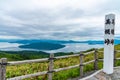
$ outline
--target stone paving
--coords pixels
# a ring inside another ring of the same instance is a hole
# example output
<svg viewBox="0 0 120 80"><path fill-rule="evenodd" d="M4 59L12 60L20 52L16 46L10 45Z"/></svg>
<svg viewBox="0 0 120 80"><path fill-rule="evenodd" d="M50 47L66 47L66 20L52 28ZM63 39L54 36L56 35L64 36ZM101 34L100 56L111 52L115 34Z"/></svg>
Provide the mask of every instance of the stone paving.
<svg viewBox="0 0 120 80"><path fill-rule="evenodd" d="M82 80L120 80L120 67L114 69L114 73L112 74L106 75L108 74L106 74L102 71L101 71L95 75L92 76L92 77L85 79L79 79Z"/></svg>

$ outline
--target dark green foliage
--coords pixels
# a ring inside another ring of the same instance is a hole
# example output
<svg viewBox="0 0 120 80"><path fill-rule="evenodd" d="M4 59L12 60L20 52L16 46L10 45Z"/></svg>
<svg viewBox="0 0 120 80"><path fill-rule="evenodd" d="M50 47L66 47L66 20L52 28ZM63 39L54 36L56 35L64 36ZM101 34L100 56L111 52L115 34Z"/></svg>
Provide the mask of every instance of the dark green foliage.
<svg viewBox="0 0 120 80"><path fill-rule="evenodd" d="M89 49L83 52L89 52L95 50L95 48L90 48L92 49Z"/></svg>
<svg viewBox="0 0 120 80"><path fill-rule="evenodd" d="M18 46L21 48L33 49L42 50L54 50L65 47L65 45L53 43L43 42L40 42L36 43L32 43L24 45Z"/></svg>
<svg viewBox="0 0 120 80"><path fill-rule="evenodd" d="M23 60L38 59L43 58L48 58L49 57L49 53L44 52L40 51L0 51L0 58L6 58L10 61L14 61ZM72 52L68 53L58 52L60 53L56 53L55 56L60 56L74 54Z"/></svg>
<svg viewBox="0 0 120 80"><path fill-rule="evenodd" d="M67 53L63 52L57 52L59 53L55 53L54 56L59 56L66 55L70 54L69 55L75 54L72 52Z"/></svg>
<svg viewBox="0 0 120 80"><path fill-rule="evenodd" d="M49 54L44 52L38 51L0 51L0 58L6 57L4 58L7 58L10 62L12 59L12 61L16 60L14 61L19 60L26 60L33 59L44 58L49 56Z"/></svg>
<svg viewBox="0 0 120 80"><path fill-rule="evenodd" d="M40 72L48 70L48 62L43 62L45 63L37 63L25 64L17 66L8 66L7 69L7 78L10 77L18 76L26 74L31 74L36 72ZM10 51L4 52L6 51L1 51L0 53L0 57L6 57L12 60L12 59L16 60L20 59L23 60L25 58L30 59L34 58L38 58L39 55L39 58L41 53L42 55L42 57L49 57L49 54L48 53L33 51L17 51L19 52L14 51ZM79 77L80 73L80 71L79 67L77 68L70 69L68 70L62 71L55 73L54 72L53 79L54 80L67 80L73 78ZM79 60L80 60L79 57L71 57L69 58L54 60L54 69L55 69L71 66L76 65L80 63ZM84 66L84 74L87 74L88 76L89 73L94 71L94 63L91 63ZM94 54L92 53L90 54L89 54L85 56L84 57L84 62L87 62L94 59ZM45 75L41 75L43 76L40 76L32 78L24 79L27 80L43 80ZM98 50L98 57L99 59L103 59L103 52L99 52L103 50L103 47L102 49L98 49L99 51ZM55 56L61 56L71 54L75 54L71 52L72 53L65 53L59 52L61 53L56 53ZM103 68L103 63L102 61L98 61L98 67L99 69ZM120 66L120 62L118 59L115 63L116 66ZM116 45L115 48L117 50L119 50L120 46L119 48L120 45ZM120 53L117 52L116 56L117 58L120 57ZM95 49L91 49L87 51L86 52L94 50ZM44 79L47 80L47 78Z"/></svg>

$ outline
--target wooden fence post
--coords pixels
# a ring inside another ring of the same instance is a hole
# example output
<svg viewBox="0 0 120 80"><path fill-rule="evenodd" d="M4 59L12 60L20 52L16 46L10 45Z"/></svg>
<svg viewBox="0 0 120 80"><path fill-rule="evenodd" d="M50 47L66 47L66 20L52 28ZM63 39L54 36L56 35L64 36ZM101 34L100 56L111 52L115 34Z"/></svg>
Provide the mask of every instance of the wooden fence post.
<svg viewBox="0 0 120 80"><path fill-rule="evenodd" d="M95 49L94 56L94 61L95 59L94 64L94 69L97 70L98 70L98 56L97 49Z"/></svg>
<svg viewBox="0 0 120 80"><path fill-rule="evenodd" d="M84 69L83 66L84 68L83 61L84 63L83 57L84 59L84 55L81 51L80 54L80 77L83 77L84 73Z"/></svg>
<svg viewBox="0 0 120 80"><path fill-rule="evenodd" d="M53 72L54 64L54 54L52 53L50 54L49 63L49 67L48 76L48 80L52 80L52 74L54 71Z"/></svg>
<svg viewBox="0 0 120 80"><path fill-rule="evenodd" d="M6 68L7 62L7 58L1 58L0 61L0 80L6 80Z"/></svg>
<svg viewBox="0 0 120 80"><path fill-rule="evenodd" d="M118 51L114 50L114 66L115 68L116 56L116 52Z"/></svg>

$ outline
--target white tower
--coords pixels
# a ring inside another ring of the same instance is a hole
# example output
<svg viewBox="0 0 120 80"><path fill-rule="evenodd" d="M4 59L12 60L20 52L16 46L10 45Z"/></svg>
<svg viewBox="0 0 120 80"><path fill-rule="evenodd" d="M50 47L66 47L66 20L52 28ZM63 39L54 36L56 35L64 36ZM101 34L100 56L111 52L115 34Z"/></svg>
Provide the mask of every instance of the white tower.
<svg viewBox="0 0 120 80"><path fill-rule="evenodd" d="M113 60L114 56L114 33L115 19L115 15L113 14L109 14L105 16L105 26L104 39L105 39L104 44L104 65L103 63L104 67L103 65L103 71L108 74L112 74L113 72L113 62L114 58Z"/></svg>

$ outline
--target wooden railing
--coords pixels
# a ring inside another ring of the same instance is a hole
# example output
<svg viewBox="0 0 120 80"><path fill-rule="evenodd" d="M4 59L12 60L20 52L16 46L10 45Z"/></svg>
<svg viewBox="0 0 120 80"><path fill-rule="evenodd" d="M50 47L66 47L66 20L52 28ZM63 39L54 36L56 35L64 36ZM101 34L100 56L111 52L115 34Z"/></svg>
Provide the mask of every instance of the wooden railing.
<svg viewBox="0 0 120 80"><path fill-rule="evenodd" d="M94 50L86 53L80 52L80 54L68 55L66 56L54 57L54 54L50 54L50 57L48 58L41 59L29 60L19 61L11 62L7 62L7 58L1 58L0 61L0 80L6 80L6 71L6 66L17 65L23 64L32 63L44 62L49 61L49 67L48 71L38 72L37 73L24 75L11 78L8 78L7 80L22 80L22 79L34 77L42 75L48 74L48 80L52 80L52 74L53 72L57 72L70 69L78 67L80 67L80 77L83 77L84 75L83 68L84 70L84 65L90 64L90 63L94 62L94 70L98 70L98 61L102 61L104 59L98 59L98 51L97 49ZM80 58L80 64L72 66L62 68L56 69L54 69L54 65L53 62L54 64L54 59L60 59L72 57L76 57L74 56L79 56ZM84 62L84 56L89 55L87 54L92 54L90 53L94 53L94 60L88 61L89 62ZM114 61L115 61L119 59L120 61L120 58L118 58L114 57ZM115 51L114 55L115 54L116 56L116 52L120 52L120 51ZM103 52L104 51L99 51L99 52Z"/></svg>

